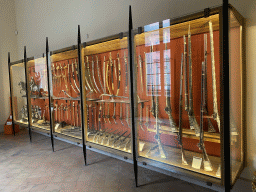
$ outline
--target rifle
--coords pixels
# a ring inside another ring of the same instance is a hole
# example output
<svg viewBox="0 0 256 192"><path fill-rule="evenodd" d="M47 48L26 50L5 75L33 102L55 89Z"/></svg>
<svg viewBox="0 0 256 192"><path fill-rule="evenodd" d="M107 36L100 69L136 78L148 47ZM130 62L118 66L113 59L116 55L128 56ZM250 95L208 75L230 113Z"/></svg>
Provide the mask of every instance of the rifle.
<svg viewBox="0 0 256 192"><path fill-rule="evenodd" d="M208 98L207 91L207 34L204 34L204 56L205 70L204 91L204 111L205 115L209 116L208 115L207 102ZM207 117L208 125L208 132L216 132L216 130L215 130L213 125L212 124L211 120L208 118Z"/></svg>
<svg viewBox="0 0 256 192"><path fill-rule="evenodd" d="M187 165L188 165L188 164L185 157L185 153L183 148L182 137L182 98L183 86L182 88L183 82L183 63L184 65L183 60L183 54L182 52L181 61L181 67L180 84L180 90L179 107L179 130L177 134L178 143L181 147L182 160L182 164Z"/></svg>
<svg viewBox="0 0 256 192"><path fill-rule="evenodd" d="M188 97L187 82L187 48L186 37L184 34L183 38L184 42L184 77L185 81L184 84L185 88L184 86L185 94L185 111L189 112L188 111Z"/></svg>
<svg viewBox="0 0 256 192"><path fill-rule="evenodd" d="M212 76L213 92L213 116L212 114L213 119L217 121L219 132L220 130L220 118L218 113L217 96L216 78L215 69L215 62L214 51L214 47L213 34L212 21L209 21L210 40L211 50L211 56L212 72Z"/></svg>
<svg viewBox="0 0 256 192"><path fill-rule="evenodd" d="M200 121L200 138L198 146L201 151L202 149L203 154L204 170L207 171L213 171L211 163L207 154L206 151L204 144L204 140L203 123L203 118L205 105L204 100L205 99L204 97L205 79L205 64L206 63L202 62L202 68L201 85L201 104Z"/></svg>
<svg viewBox="0 0 256 192"><path fill-rule="evenodd" d="M193 106L193 91L192 74L192 59L191 42L191 37L190 26L189 24L188 37L188 47L189 65L189 109L188 113L189 117L190 128L195 130L195 132L196 136L200 136L200 128L195 117Z"/></svg>

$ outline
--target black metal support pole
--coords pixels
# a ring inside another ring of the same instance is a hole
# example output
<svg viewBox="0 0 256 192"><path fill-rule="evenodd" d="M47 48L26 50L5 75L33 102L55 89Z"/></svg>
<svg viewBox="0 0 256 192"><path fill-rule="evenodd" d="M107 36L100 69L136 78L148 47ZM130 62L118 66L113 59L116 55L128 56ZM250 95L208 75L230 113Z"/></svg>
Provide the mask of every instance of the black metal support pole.
<svg viewBox="0 0 256 192"><path fill-rule="evenodd" d="M221 126L223 135L224 149L224 154L223 158L224 162L224 180L225 190L226 192L231 190L231 176L230 151L230 115L230 94L229 85L230 87L229 80L229 15L228 0L223 0L222 15L222 43L223 41L222 48L222 52L223 56L222 61L222 68L223 72L222 76L223 80L223 90L224 96L223 103L224 101L223 110L223 114L221 115L224 115L223 120L223 126Z"/></svg>
<svg viewBox="0 0 256 192"><path fill-rule="evenodd" d="M132 17L131 6L129 6L129 26L128 45L129 64L130 80L130 91L131 111L131 116L132 124L131 122L132 134L132 144L133 162L134 168L135 184L137 188L138 186L138 172L137 153L137 135L136 128L135 109L136 102L135 100L137 97L137 95L135 95L137 87L136 88L136 83L134 86L134 78L133 73L136 69L134 65L134 52L133 45L134 47L133 40L133 28Z"/></svg>
<svg viewBox="0 0 256 192"><path fill-rule="evenodd" d="M26 50L26 46L24 46L24 60L25 76L26 92L27 104L27 108L28 122L28 126L29 132L30 142L32 142L32 135L31 131L30 118L29 102L29 97L28 99L29 93L28 89L29 85L28 79L27 76L28 78L27 63L27 57Z"/></svg>
<svg viewBox="0 0 256 192"><path fill-rule="evenodd" d="M54 146L53 129L53 125L52 110L51 106L52 102L52 79L51 68L51 64L49 56L49 50L48 37L46 37L46 57L47 73L47 77L48 89L48 93L49 109L50 126L50 132L52 148L52 149L54 153Z"/></svg>
<svg viewBox="0 0 256 192"><path fill-rule="evenodd" d="M78 25L78 37L77 41L78 45L77 44L78 50L78 58L79 72L80 82L79 80L80 86L80 103L81 119L82 134L83 150L84 159L85 165L87 165L86 152L85 137L84 132L85 134L84 127L84 99L83 90L84 90L82 74L82 68L81 51L81 40L80 29L80 25Z"/></svg>
<svg viewBox="0 0 256 192"><path fill-rule="evenodd" d="M10 63L10 52L8 52L8 64L9 78L10 92L10 97L11 97L10 101L10 105L11 109L10 110L12 118L12 126L14 137L15 135L15 130L14 119L13 114L14 114L13 110L13 106L12 102L13 98L12 91L12 82L11 75L10 66L11 68Z"/></svg>

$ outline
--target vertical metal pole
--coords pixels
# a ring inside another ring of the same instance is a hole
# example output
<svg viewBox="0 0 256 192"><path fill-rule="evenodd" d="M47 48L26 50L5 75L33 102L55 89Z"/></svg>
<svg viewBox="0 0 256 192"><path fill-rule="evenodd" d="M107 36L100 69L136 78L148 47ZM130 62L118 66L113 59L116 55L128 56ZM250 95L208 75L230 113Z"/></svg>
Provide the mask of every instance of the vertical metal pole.
<svg viewBox="0 0 256 192"><path fill-rule="evenodd" d="M85 97L84 90L84 86L83 81L84 83L82 76L82 67L81 50L81 40L80 29L80 25L78 25L78 37L77 41L78 51L78 63L79 67L80 85L80 102L81 120L82 133L83 151L85 165L87 165L86 153L85 136L84 132L85 134L84 127L85 129L84 122L84 95Z"/></svg>
<svg viewBox="0 0 256 192"><path fill-rule="evenodd" d="M52 148L52 149L54 153L54 146L53 129L53 125L52 110L51 106L52 102L52 79L51 68L51 64L49 56L49 50L48 37L46 37L46 58L47 72L47 76L48 90L48 94L49 110L50 126L50 132Z"/></svg>
<svg viewBox="0 0 256 192"><path fill-rule="evenodd" d="M221 126L223 136L223 138L222 136L224 148L223 146L223 151L224 171L223 176L225 188L225 191L230 191L231 189L231 176L230 151L230 102L229 81L229 15L228 0L223 0L222 15L222 28L221 32L222 44L221 50L222 48L222 72L221 76L222 88L223 97L224 95L223 102L223 109L222 111L223 121L222 128Z"/></svg>
<svg viewBox="0 0 256 192"><path fill-rule="evenodd" d="M29 87L28 76L27 65L27 61L26 46L24 46L24 60L25 76L26 92L27 104L27 108L28 122L28 126L29 132L30 142L32 142L32 136L30 124L31 120L30 113L29 98L27 97L29 97L29 93L28 89Z"/></svg>
<svg viewBox="0 0 256 192"><path fill-rule="evenodd" d="M10 63L10 52L8 52L8 64L9 78L10 92L10 98L11 96L10 102L11 110L10 108L12 119L12 126L14 137L15 135L15 130L14 119L13 114L14 114L13 110L13 106L12 101L13 101L12 88L12 82L11 75L10 66L11 68Z"/></svg>
<svg viewBox="0 0 256 192"><path fill-rule="evenodd" d="M137 153L137 133L136 131L137 119L135 119L137 116L137 111L135 108L137 105L137 95L136 97L137 90L136 81L134 78L134 73L136 69L134 65L134 49L133 33L132 29L133 29L132 17L131 6L129 6L129 26L128 45L129 65L130 88L130 107L131 119L132 143L132 148L133 162L134 168L135 184L137 188L138 186L138 172Z"/></svg>

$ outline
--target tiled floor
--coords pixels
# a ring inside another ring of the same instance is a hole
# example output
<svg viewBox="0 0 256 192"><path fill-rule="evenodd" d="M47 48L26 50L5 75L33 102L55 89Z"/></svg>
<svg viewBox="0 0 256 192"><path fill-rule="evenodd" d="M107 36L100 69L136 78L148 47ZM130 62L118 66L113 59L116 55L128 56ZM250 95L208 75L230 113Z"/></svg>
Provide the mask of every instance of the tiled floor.
<svg viewBox="0 0 256 192"><path fill-rule="evenodd" d="M140 177L139 181L140 187L135 188L133 176L133 168L131 164L118 160L90 151L88 151L88 166L84 165L82 150L81 148L61 141L55 140L55 147L56 151L52 153L50 142L50 138L33 132L33 142L30 144L27 131L21 131L16 137L0 134L0 192L4 191L8 192L15 191L31 191L35 192L44 191L91 191L95 192L100 191L108 192L122 191L126 192L133 191L164 191L205 192L210 190L158 173L143 168L139 168L139 173Z"/></svg>

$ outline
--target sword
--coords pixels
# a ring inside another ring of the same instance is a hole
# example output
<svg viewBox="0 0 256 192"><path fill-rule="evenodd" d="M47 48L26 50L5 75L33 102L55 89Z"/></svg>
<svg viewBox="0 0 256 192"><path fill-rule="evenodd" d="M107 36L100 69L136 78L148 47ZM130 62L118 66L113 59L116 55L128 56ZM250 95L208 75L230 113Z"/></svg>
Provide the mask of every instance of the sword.
<svg viewBox="0 0 256 192"><path fill-rule="evenodd" d="M69 80L71 87L76 94L79 94L75 89L72 84L71 80L71 76L69 68L70 64L69 63L69 59L68 61L68 68Z"/></svg>
<svg viewBox="0 0 256 192"><path fill-rule="evenodd" d="M97 92L95 88L91 79L91 76L89 64L89 59L87 55L86 57L87 63L86 61L87 65L87 68L88 78L91 85L92 89L96 94Z"/></svg>
<svg viewBox="0 0 256 192"><path fill-rule="evenodd" d="M115 123L116 124L117 124L116 119L116 103L112 103L114 104L114 109L113 116L112 117Z"/></svg>
<svg viewBox="0 0 256 192"><path fill-rule="evenodd" d="M121 66L120 62L119 53L117 53L118 68L118 84L117 91L116 95L118 96L120 90L121 78Z"/></svg>
<svg viewBox="0 0 256 192"><path fill-rule="evenodd" d="M100 93L100 91L97 85L95 78L95 73L93 72L95 72L94 68L94 64L93 55L92 57L92 75L93 81L98 92Z"/></svg>
<svg viewBox="0 0 256 192"><path fill-rule="evenodd" d="M77 85L76 82L74 70L74 65L73 60L71 66L72 64L72 75L75 86L78 91L79 93L80 91L80 90ZM76 61L75 60L75 65L77 65ZM76 68L77 68L77 67L76 66Z"/></svg>
<svg viewBox="0 0 256 192"><path fill-rule="evenodd" d="M124 126L123 119L122 107L122 103L120 103L120 114L119 118L120 120L122 125Z"/></svg>
<svg viewBox="0 0 256 192"><path fill-rule="evenodd" d="M125 131L125 132L121 134L121 135L114 139L112 146L113 148L114 146L114 145L116 142L117 141L123 136L125 135L127 131Z"/></svg>
<svg viewBox="0 0 256 192"><path fill-rule="evenodd" d="M114 74L114 67L112 59L111 52L109 54L109 58L110 64L111 72L110 76L112 85L112 91L114 95L114 76L113 78Z"/></svg>
<svg viewBox="0 0 256 192"><path fill-rule="evenodd" d="M97 71L99 82L101 87L103 91L104 94L105 92L101 79L100 70L98 56L96 56L96 57Z"/></svg>
<svg viewBox="0 0 256 192"><path fill-rule="evenodd" d="M117 148L120 148L121 144L128 138L130 137L128 136L132 135L130 133L126 136L121 140L120 139L118 145L117 143Z"/></svg>
<svg viewBox="0 0 256 192"><path fill-rule="evenodd" d="M142 130L145 131L143 128L143 123L142 119L143 113L144 103L141 103L140 114L140 120L139 124Z"/></svg>
<svg viewBox="0 0 256 192"><path fill-rule="evenodd" d="M68 84L67 80L67 76L66 69L68 68L65 64L64 62L64 67L63 68L65 73L66 74L62 75L62 77L64 80L67 93L69 90L68 86L66 85Z"/></svg>

